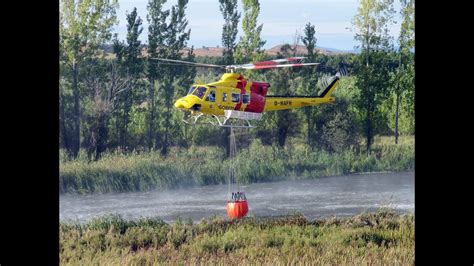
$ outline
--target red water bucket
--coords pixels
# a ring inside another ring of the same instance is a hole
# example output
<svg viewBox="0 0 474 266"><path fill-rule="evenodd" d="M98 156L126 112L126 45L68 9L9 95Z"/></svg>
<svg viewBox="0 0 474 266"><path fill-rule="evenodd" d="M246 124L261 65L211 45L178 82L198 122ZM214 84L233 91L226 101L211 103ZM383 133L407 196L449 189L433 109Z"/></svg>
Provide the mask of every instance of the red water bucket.
<svg viewBox="0 0 474 266"><path fill-rule="evenodd" d="M228 216L233 219L239 219L245 216L248 212L248 205L246 200L237 200L235 201L229 201L228 200L226 209L227 209Z"/></svg>

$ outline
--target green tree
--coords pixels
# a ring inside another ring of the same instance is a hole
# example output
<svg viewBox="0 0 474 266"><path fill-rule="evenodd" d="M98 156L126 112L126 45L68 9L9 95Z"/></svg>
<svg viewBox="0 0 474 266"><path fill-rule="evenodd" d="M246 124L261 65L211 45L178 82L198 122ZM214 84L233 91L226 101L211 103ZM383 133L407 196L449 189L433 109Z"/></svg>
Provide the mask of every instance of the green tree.
<svg viewBox="0 0 474 266"><path fill-rule="evenodd" d="M118 41L116 36L114 43L114 51L120 64L123 69L123 74L130 77L131 86L135 90L127 90L121 94L118 102L118 106L116 111L117 115L117 122L118 142L123 151L128 149L128 128L131 108L138 93L137 86L139 82L139 78L143 71L144 64L141 58L141 41L138 39L143 30L141 18L138 16L136 7L130 14L126 13L127 21L127 32L126 45L122 42Z"/></svg>
<svg viewBox="0 0 474 266"><path fill-rule="evenodd" d="M67 58L65 52L63 48L64 43L64 39L60 37L59 50L59 61L60 65L59 82L59 119L60 147L64 148L68 151L71 151L70 137L68 133L71 131L67 126L73 123L67 120L66 112L66 107L70 100L65 93L67 87L69 87L67 76L71 75L67 71L68 68L66 64ZM60 16L60 32L63 32L62 26L63 27L62 16Z"/></svg>
<svg viewBox="0 0 474 266"><path fill-rule="evenodd" d="M311 25L311 23L307 23L304 30L304 36L301 37L301 39L306 48L307 52L307 56L308 62L316 62L317 55L316 52L316 47L317 39L315 36L315 25ZM305 95L315 95L316 91L316 85L318 80L318 76L317 68L313 67L308 67L303 70L304 82L302 94ZM306 107L302 109L302 111L306 118L307 130L307 144L311 147L313 146L312 140L316 131L315 124L313 120L317 115L320 109L312 107Z"/></svg>
<svg viewBox="0 0 474 266"><path fill-rule="evenodd" d="M414 49L414 0L400 0L402 7L400 12L403 19L401 26L399 38L399 60L398 71L396 76L395 99L396 97L395 118L395 143L398 144L399 130L399 117L402 95L407 92L414 89L413 79L414 75L413 70L414 60L412 60L410 49Z"/></svg>
<svg viewBox="0 0 474 266"><path fill-rule="evenodd" d="M238 25L240 17L238 10L237 0L219 0L220 6L220 10L223 16L225 22L223 26L222 33L222 45L224 49L223 52L223 64L227 65L231 65L235 63L234 55L237 44L236 43L236 39L238 31ZM228 157L230 154L230 128L222 128L222 141L226 149L226 156Z"/></svg>
<svg viewBox="0 0 474 266"><path fill-rule="evenodd" d="M415 0L400 0L402 7L400 12L403 18L401 26L400 31L399 39L400 49L405 55L409 53L411 49L415 47L415 37L414 33L415 27Z"/></svg>
<svg viewBox="0 0 474 266"><path fill-rule="evenodd" d="M117 22L116 17L117 0L91 1L93 0L61 0L60 5L60 30L61 58L64 62L63 66L70 69L72 74L72 82L73 106L72 119L73 123L71 133L66 135L70 136L70 141L66 142L68 146L65 147L72 158L77 157L80 147L80 131L81 115L79 83L79 69L82 63L86 58L94 55L100 45L111 39L111 28Z"/></svg>
<svg viewBox="0 0 474 266"><path fill-rule="evenodd" d="M190 87L194 82L196 76L197 70L195 67L189 66L182 66L178 68L179 72L179 75L177 83L178 88L177 91L178 97L181 97L185 95ZM174 127L176 130L172 135L180 138L178 145L185 147L189 147L191 141L191 137L188 133L188 129L191 125L186 124L182 122L182 117L180 112L176 122L177 127ZM194 48L195 47L191 46L187 53L186 57L184 59L185 61L194 62L196 57L194 53Z"/></svg>
<svg viewBox="0 0 474 266"><path fill-rule="evenodd" d="M287 139L290 136L297 135L299 128L299 122L296 110L283 110L279 111L275 111L276 133L277 142L280 147L284 147ZM295 74L296 69L288 68L278 69L270 74L273 91L276 95L294 96L296 91L296 86L298 79ZM290 45L283 45L280 50L280 55L283 57L289 57L292 50Z"/></svg>
<svg viewBox="0 0 474 266"><path fill-rule="evenodd" d="M358 76L357 86L361 91L360 97L358 101L359 106L365 113L365 121L366 149L369 154L374 134L374 121L377 109L379 105L386 96L386 90L388 86L389 74L390 71L387 60L387 53L390 47L389 25L393 22L392 19L394 11L393 6L393 0L361 0L359 6L357 14L354 17L352 22L356 30L355 39L360 42L361 53L356 61L356 68Z"/></svg>
<svg viewBox="0 0 474 266"><path fill-rule="evenodd" d="M258 0L242 0L243 6L244 15L242 21L243 36L241 36L236 48L236 52L235 59L237 63L246 63L250 61L254 62L263 60L264 56L264 52L263 47L266 42L261 39L261 33L263 26L263 24L257 26L257 20L260 10L260 5Z"/></svg>
<svg viewBox="0 0 474 266"><path fill-rule="evenodd" d="M120 68L116 60L101 60L96 58L88 59L84 73L85 85L92 101L90 111L86 116L89 127L85 135L85 145L89 159L98 160L103 152L107 149L109 133L108 129L109 121L112 113L116 110L121 99L120 94L128 92L131 88L131 76L126 76L122 75Z"/></svg>
<svg viewBox="0 0 474 266"><path fill-rule="evenodd" d="M395 134L395 143L398 144L398 136L402 134L414 134L414 65L411 63L409 64L402 64L398 66L396 71L392 72L390 78L391 78L390 97L384 105L384 110L382 110L388 114L388 124L390 128ZM398 52L396 57L399 57Z"/></svg>
<svg viewBox="0 0 474 266"><path fill-rule="evenodd" d="M223 26L222 35L223 57L223 64L230 65L234 64L234 53L236 46L236 38L238 31L238 25L240 17L240 13L238 11L237 0L219 0L220 4L220 10L223 16L225 23Z"/></svg>
<svg viewBox="0 0 474 266"><path fill-rule="evenodd" d="M169 15L169 10L164 11L163 6L166 2L166 0L150 0L147 7L148 11L147 18L149 24L148 31L148 63L147 65L149 86L147 96L147 104L148 112L146 120L147 120L147 145L149 150L156 147L160 142L156 130L157 118L156 107L157 87L156 80L162 77L161 70L158 64L150 58L163 57L166 53L164 43L166 36L167 27L166 20Z"/></svg>
<svg viewBox="0 0 474 266"><path fill-rule="evenodd" d="M354 117L349 110L349 103L344 99L338 99L336 103L332 105L321 106L321 114L315 120L315 124L317 124L318 129L316 132L316 137L318 141L318 147L319 147L330 152L342 152L350 148L357 148L358 144L358 133Z"/></svg>
<svg viewBox="0 0 474 266"><path fill-rule="evenodd" d="M307 50L307 57L309 61L315 60L316 58L316 47L317 39L315 36L315 25L311 25L311 23L307 23L305 26L304 32L304 36L301 36L301 39Z"/></svg>
<svg viewBox="0 0 474 266"><path fill-rule="evenodd" d="M164 42L166 49L166 58L171 59L181 59L182 55L182 51L186 46L186 44L189 39L191 30L190 29L186 29L188 25L188 20L186 19L185 12L188 2L188 0L178 0L178 3L172 7L171 12L170 21L167 28L165 42ZM164 103L166 109L164 117L164 137L161 151L165 156L168 152L170 144L170 136L169 134L172 126L171 123L173 98L175 95L175 85L174 83L176 79L180 74L179 68L171 67L167 67L163 69L165 74L162 80Z"/></svg>

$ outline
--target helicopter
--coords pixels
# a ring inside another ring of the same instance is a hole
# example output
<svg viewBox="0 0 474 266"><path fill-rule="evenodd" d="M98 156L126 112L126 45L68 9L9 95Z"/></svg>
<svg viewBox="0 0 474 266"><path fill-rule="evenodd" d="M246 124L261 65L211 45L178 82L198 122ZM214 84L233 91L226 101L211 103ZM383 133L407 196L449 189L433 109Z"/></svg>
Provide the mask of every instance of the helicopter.
<svg viewBox="0 0 474 266"><path fill-rule="evenodd" d="M162 64L176 65L176 64L189 66L225 69L226 73L222 75L219 81L206 84L193 84L189 90L186 96L180 98L174 103L174 107L187 113L188 117L183 118L183 122L190 124L196 124L201 117L209 117L214 118L209 123L215 126L226 127L240 127L249 128L253 127L250 122L252 120L261 120L263 112L285 110L332 103L336 100L331 96L336 88L342 72L344 76L348 72L344 67L327 82L327 87L317 96L291 96L267 95L270 84L266 82L250 81L246 79L243 75L235 72L237 70L254 70L293 67L316 66L320 63L302 63L306 57L291 57L289 58L272 60L240 65L225 65L205 64L179 60L160 58L151 58L163 62ZM232 123L230 121L239 121L244 123Z"/></svg>

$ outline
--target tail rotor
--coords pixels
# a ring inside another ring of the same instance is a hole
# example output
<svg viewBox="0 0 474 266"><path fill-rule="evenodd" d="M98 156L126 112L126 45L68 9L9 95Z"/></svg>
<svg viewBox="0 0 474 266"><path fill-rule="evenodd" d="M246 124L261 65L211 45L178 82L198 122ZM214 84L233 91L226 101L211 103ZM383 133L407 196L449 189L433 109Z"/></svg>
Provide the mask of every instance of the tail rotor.
<svg viewBox="0 0 474 266"><path fill-rule="evenodd" d="M346 64L340 63L339 66L339 70L336 74L337 77L348 76L349 74L347 69L345 65Z"/></svg>

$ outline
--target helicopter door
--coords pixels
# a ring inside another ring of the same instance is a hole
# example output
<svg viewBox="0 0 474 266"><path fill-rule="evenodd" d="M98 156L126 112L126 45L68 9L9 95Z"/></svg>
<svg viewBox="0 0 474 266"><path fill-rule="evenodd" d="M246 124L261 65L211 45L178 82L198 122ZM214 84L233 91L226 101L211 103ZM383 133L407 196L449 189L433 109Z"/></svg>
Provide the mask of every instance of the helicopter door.
<svg viewBox="0 0 474 266"><path fill-rule="evenodd" d="M208 93L205 99L204 105L206 105L203 107L211 111L214 111L218 109L216 103L216 91L215 89L211 89Z"/></svg>
<svg viewBox="0 0 474 266"><path fill-rule="evenodd" d="M207 96L206 99L206 101L213 102L215 102L216 97L216 93L215 90L210 90L210 91Z"/></svg>
<svg viewBox="0 0 474 266"><path fill-rule="evenodd" d="M220 95L221 96L217 95L216 105L217 104L218 104L220 109L222 110L233 109L233 104L231 101L231 91L227 89L222 89Z"/></svg>

